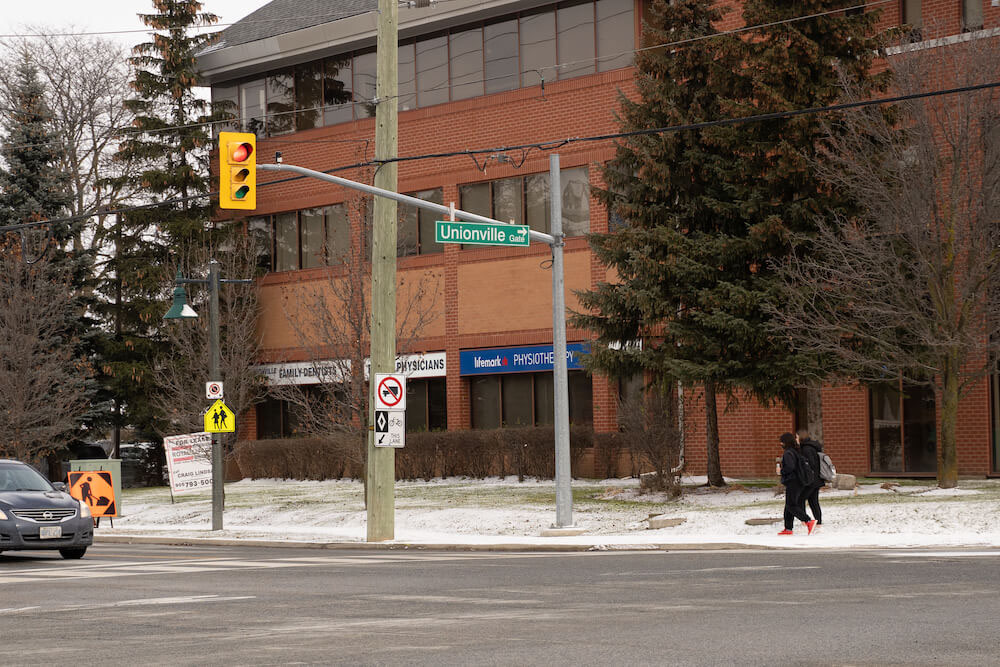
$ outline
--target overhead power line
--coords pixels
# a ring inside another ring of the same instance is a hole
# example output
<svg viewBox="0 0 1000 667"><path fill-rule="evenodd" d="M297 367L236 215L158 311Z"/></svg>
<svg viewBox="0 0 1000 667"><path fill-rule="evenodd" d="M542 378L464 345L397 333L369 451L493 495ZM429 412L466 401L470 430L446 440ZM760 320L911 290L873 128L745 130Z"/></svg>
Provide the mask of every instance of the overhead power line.
<svg viewBox="0 0 1000 667"><path fill-rule="evenodd" d="M797 16L770 22L740 27L643 47L583 60L569 61L518 72L520 76L534 72L538 73L544 91L545 80L541 73L547 70L559 71L573 66L595 61L612 60L626 55L659 49L681 47L719 37L740 34L759 29L779 26L846 12L858 9L870 8L896 1L897 0L876 0L868 3L810 14ZM347 102L264 114L268 118L276 118L306 112L322 113L339 109L351 105L359 105L372 104L393 99L401 99L401 94L379 100L372 98L360 98ZM130 129L123 131L123 136L137 136L143 134L154 134L184 129L203 127L238 122L239 119L204 121L163 127L152 130L138 130ZM506 76L496 76L461 82L465 85L475 83L483 83L504 78ZM324 15L322 16L335 19L359 15L345 13ZM447 82L427 89L428 92L447 89L451 84ZM0 108L4 113L11 113L16 110ZM49 115L44 117L55 120L59 117ZM321 16L317 15L297 18L318 18ZM455 0L438 0L437 4ZM259 22L270 22L277 19L266 19ZM61 35L30 35L39 37ZM409 3L401 2L403 6Z"/></svg>
<svg viewBox="0 0 1000 667"><path fill-rule="evenodd" d="M497 153L513 150L550 150L573 143L606 141L637 136L706 129L706 128L785 119L811 114L828 113L896 103L913 100L951 95L1000 88L1000 81L882 98L761 114L615 133L582 137L574 137L508 146L406 156L379 161L367 161L329 169L322 173L330 173L372 166L378 167L384 164ZM148 209L170 204L201 199L219 195L216 191L196 195L180 196L153 203L103 210L101 214L108 215ZM95 213L12 225L0 226L0 233L17 231L47 225L88 220L99 213ZM271 186L307 178L306 176L296 176L288 178L259 183L259 187Z"/></svg>

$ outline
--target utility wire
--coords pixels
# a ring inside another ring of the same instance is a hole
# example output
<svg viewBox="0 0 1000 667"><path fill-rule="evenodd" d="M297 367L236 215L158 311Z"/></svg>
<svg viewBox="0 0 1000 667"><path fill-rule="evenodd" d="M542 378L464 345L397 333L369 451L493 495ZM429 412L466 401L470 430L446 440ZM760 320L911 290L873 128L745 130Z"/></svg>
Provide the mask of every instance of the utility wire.
<svg viewBox="0 0 1000 667"><path fill-rule="evenodd" d="M576 137L508 146L427 154L361 162L326 170L321 173L330 173L373 166L377 168L385 164L451 157L472 156L516 150L551 150L574 143L606 141L637 136L659 134L790 118L805 115L850 110L914 100L1000 88L1000 81L882 98L800 109L656 128L582 137ZM209 193L172 198L158 202L104 210L100 212L62 218L0 226L0 233L15 231L44 225L86 220L100 214L113 214L153 208L169 204L195 200L219 195L217 190ZM258 187L265 187L307 178L307 176L296 176L260 183Z"/></svg>
<svg viewBox="0 0 1000 667"><path fill-rule="evenodd" d="M797 16L766 23L747 26L619 52L589 59L563 62L531 69L520 72L520 76L533 72L537 72L544 90L545 79L540 72L551 69L557 71L573 66L590 62L614 59L626 55L652 50L678 47L719 37L738 34L763 28L779 26L858 9L868 8L897 1L895 0L876 0L872 2L806 15ZM266 113L265 118L276 118L304 112L315 112L320 113L330 110L336 110L351 105L366 105L403 97L398 94L384 98L361 98L347 102L279 112ZM150 130L128 130L123 132L123 136L136 136L144 134L155 134L170 131L239 122L240 118L197 122L181 125L167 126ZM507 78L507 75L490 77L461 82L463 85L481 83ZM451 81L426 89L427 92L442 90L451 87ZM10 114L17 110L0 107L0 111ZM43 116L52 120L61 120L55 116ZM325 140L315 140L316 143L325 143ZM455 0L438 0L443 3ZM113 129L109 124L103 127ZM357 14L346 14L343 16L352 16ZM329 15L337 19L338 15Z"/></svg>

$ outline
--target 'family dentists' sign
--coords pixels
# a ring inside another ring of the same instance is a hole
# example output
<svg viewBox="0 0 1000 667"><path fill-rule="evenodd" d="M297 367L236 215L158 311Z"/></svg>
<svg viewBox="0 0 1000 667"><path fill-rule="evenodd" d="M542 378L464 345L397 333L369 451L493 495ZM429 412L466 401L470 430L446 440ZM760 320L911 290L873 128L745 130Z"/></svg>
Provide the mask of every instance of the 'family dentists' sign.
<svg viewBox="0 0 1000 667"><path fill-rule="evenodd" d="M553 370L554 354L552 345L497 348L460 351L460 375L468 375L549 371ZM567 370L583 369L581 355L589 352L590 347L589 343L573 343L567 345Z"/></svg>

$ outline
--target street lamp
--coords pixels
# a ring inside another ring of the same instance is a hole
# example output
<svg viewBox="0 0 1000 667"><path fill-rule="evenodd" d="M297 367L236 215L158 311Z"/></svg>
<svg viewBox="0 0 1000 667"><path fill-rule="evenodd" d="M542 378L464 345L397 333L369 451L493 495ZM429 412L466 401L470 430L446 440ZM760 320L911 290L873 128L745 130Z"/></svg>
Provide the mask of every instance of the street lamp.
<svg viewBox="0 0 1000 667"><path fill-rule="evenodd" d="M173 304L164 316L164 320L185 319L193 319L198 317L197 312L187 304L186 284L204 284L208 286L209 296L209 349L210 355L209 382L221 382L219 335L219 283L231 283L244 284L253 283L252 279L220 279L219 272L220 264L214 259L209 262L209 274L207 279L185 279L179 269L175 281L175 287L173 295ZM223 474L221 437L219 433L212 433L212 531L223 530L224 483Z"/></svg>

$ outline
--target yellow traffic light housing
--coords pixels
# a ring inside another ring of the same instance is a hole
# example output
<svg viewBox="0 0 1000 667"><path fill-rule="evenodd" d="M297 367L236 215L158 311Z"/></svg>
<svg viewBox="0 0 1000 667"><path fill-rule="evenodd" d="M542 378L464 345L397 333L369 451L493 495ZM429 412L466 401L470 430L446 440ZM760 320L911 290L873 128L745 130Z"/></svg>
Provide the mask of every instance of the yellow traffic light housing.
<svg viewBox="0 0 1000 667"><path fill-rule="evenodd" d="M252 210L256 208L256 135L251 133L219 132L220 174L219 205L221 209L237 209Z"/></svg>

